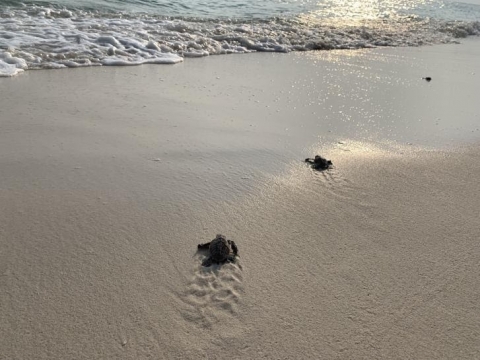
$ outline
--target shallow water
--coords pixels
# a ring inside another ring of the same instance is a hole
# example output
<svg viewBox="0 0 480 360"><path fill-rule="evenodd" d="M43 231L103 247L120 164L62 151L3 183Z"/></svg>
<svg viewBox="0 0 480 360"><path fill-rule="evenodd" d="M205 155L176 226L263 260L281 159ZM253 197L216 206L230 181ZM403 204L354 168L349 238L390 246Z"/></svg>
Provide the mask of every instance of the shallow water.
<svg viewBox="0 0 480 360"><path fill-rule="evenodd" d="M280 16L304 14L313 12L318 18L369 19L391 16L393 14L412 15L453 20L477 20L479 0L460 2L441 0L390 0L386 1L374 0L347 1L343 0L284 0L280 1L268 0L259 1L249 0L186 0L174 2L163 0L84 0L80 1L64 0L40 0L32 1L8 0L3 2L3 6L28 6L35 5L60 8L92 10L104 12L145 13L153 15L194 17L215 19L222 18L250 18L267 19Z"/></svg>

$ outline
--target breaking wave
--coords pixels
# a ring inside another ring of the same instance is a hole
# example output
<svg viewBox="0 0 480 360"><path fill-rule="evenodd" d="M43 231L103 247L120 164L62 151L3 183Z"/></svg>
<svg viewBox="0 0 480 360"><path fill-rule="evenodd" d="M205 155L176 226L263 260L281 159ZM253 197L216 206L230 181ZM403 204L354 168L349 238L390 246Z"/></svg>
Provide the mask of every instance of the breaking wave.
<svg viewBox="0 0 480 360"><path fill-rule="evenodd" d="M19 7L0 8L0 76L13 76L24 70L109 65L136 65L148 63L175 64L187 58L214 55L244 53L257 51L270 52L282 52L337 49L357 49L384 46L417 46L430 44L457 43L459 38L480 34L480 22L465 20L460 21L436 19L414 15L386 14L376 18L344 19L320 17L313 12L284 18L276 17L265 19L205 19L182 17L165 17L143 13L105 12L86 10L75 10L33 5Z"/></svg>

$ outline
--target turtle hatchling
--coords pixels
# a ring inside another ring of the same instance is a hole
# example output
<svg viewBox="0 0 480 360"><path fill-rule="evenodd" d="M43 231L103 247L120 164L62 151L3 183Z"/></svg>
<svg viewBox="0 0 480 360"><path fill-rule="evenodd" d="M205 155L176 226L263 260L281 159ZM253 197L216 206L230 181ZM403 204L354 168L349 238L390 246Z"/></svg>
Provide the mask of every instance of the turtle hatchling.
<svg viewBox="0 0 480 360"><path fill-rule="evenodd" d="M331 160L328 160L318 155L316 155L314 159L309 158L305 159L305 162L309 163L313 169L321 171L321 170L325 170L329 168L329 167L333 165Z"/></svg>
<svg viewBox="0 0 480 360"><path fill-rule="evenodd" d="M234 262L238 254L238 248L233 240L227 240L225 236L218 233L215 238L210 242L198 245L198 250L209 250L209 255L202 263L203 266L208 267L214 264L222 264L228 262Z"/></svg>

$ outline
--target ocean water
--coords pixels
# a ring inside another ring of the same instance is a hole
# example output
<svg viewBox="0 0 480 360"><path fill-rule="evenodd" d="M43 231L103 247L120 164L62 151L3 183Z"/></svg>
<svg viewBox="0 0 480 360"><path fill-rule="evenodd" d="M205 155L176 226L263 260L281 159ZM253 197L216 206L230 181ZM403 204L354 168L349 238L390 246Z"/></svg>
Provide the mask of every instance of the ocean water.
<svg viewBox="0 0 480 360"><path fill-rule="evenodd" d="M458 43L461 38L480 34L480 1L456 2L444 0L271 0L186 0L175 2L163 0L41 0L33 1L1 0L0 5L0 76L12 76L28 69L50 69L71 67L111 65L137 65L147 63L170 64L180 62L186 58L226 54L247 53L256 51L277 52L367 48L383 46L416 46L445 43Z"/></svg>

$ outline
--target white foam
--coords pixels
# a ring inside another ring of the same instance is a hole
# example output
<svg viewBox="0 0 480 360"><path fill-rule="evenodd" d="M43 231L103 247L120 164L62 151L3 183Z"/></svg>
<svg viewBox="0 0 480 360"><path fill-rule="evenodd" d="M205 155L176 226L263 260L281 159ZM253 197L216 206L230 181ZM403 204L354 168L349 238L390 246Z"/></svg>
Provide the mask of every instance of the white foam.
<svg viewBox="0 0 480 360"><path fill-rule="evenodd" d="M251 22L215 20L170 20L148 15L108 14L83 11L58 10L37 6L27 6L20 8L3 8L0 12L0 49L4 50L2 73L13 73L11 64L16 69L54 68L105 65L175 64L187 57L201 57L211 55L254 52L281 52L338 49L355 49L382 46L413 46L457 42L456 38L480 34L480 23L461 21L450 22L427 19L389 16L380 20L363 20L360 25L345 24L308 18L301 18Z"/></svg>
<svg viewBox="0 0 480 360"><path fill-rule="evenodd" d="M101 36L96 39L96 42L100 44L101 45L107 45L109 44L115 47L116 48L123 48L123 47L120 43L115 37L111 36Z"/></svg>
<svg viewBox="0 0 480 360"><path fill-rule="evenodd" d="M13 65L20 69L26 69L28 68L27 64L25 60L21 58L13 57L12 56L9 52L2 52L4 53L0 53L0 57L5 63Z"/></svg>
<svg viewBox="0 0 480 360"><path fill-rule="evenodd" d="M0 60L0 77L9 77L17 75L19 73L25 71L22 69L20 69L13 65L5 63L3 60Z"/></svg>
<svg viewBox="0 0 480 360"><path fill-rule="evenodd" d="M8 77L16 75L21 72L28 68L27 64L25 60L21 58L14 57L8 52L0 52L0 77Z"/></svg>
<svg viewBox="0 0 480 360"><path fill-rule="evenodd" d="M174 54L162 54L158 56L150 58L144 58L140 56L136 58L130 57L127 59L123 57L111 57L107 59L102 60L102 65L115 66L127 66L131 65L152 64L173 64L183 60L183 59L179 57Z"/></svg>

